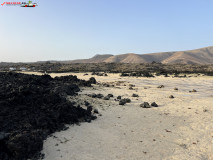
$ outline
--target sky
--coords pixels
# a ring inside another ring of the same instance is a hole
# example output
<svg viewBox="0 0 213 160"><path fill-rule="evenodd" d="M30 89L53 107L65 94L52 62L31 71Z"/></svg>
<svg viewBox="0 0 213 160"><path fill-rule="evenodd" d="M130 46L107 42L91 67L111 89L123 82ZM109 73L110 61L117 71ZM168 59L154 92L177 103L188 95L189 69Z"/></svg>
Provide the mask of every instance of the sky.
<svg viewBox="0 0 213 160"><path fill-rule="evenodd" d="M43 0L33 0L39 5L34 8L27 8L16 6L0 6L0 62L30 62L48 60L68 60L90 58L97 54L112 54L114 55L128 53L135 53L139 54L168 51L175 51L195 49L209 46L213 46L213 12L212 8L213 4L213 0L61 0L57 1ZM0 3L7 2L28 2L24 0L20 1L10 0L0 0Z"/></svg>

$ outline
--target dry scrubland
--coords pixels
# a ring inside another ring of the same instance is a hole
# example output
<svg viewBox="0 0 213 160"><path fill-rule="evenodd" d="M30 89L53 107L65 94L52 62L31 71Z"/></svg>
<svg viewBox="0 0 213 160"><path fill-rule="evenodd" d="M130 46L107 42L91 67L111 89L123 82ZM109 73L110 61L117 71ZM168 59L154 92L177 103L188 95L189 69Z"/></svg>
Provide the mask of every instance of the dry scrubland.
<svg viewBox="0 0 213 160"><path fill-rule="evenodd" d="M98 83L91 88L83 87L78 97L70 97L70 100L74 99L83 107L86 101L91 104L97 113L97 119L91 123L82 123L80 126L76 125L69 126L68 130L55 133L45 141L43 152L46 160L113 160L159 160L209 160L213 159L213 110L212 106L213 94L213 77L192 75L185 78L169 77L159 76L154 78L134 77L120 77L120 74L108 74L108 76L99 76L93 75L96 79ZM91 77L91 73L84 75L84 73L61 73L59 74L51 74L52 77L71 74L75 74L78 78L87 80ZM143 108L139 105L145 102L151 103L156 102L159 107ZM118 97L131 99L131 103L127 103L124 105L119 105ZM92 98L89 94L103 94L104 98ZM114 94L109 100L104 100L108 94ZM139 96L132 97L133 94L137 94ZM158 88L159 85L164 85L164 87ZM172 94L174 98L169 98Z"/></svg>
<svg viewBox="0 0 213 160"><path fill-rule="evenodd" d="M168 73L166 74L173 73L201 73L211 75L213 75L213 65L209 65L189 64L172 64L150 63L138 63L134 64L128 63L81 63L69 64L54 62L45 62L41 63L32 63L28 64L20 63L15 64L5 63L0 63L0 70L4 71L8 71L9 67L16 67L17 69L21 67L25 67L31 71L35 71L53 73L74 72L107 72L112 73L131 72L141 72L158 73L163 74Z"/></svg>
<svg viewBox="0 0 213 160"><path fill-rule="evenodd" d="M106 72L113 73L132 72L141 72L160 73L203 73L205 74L209 73L213 73L213 65L209 65L187 64L168 64L152 63L143 64L145 63L140 64L120 63L93 63L91 64L66 64L62 65L56 70L49 71L50 73L53 72ZM55 66L52 64L51 64L51 65Z"/></svg>

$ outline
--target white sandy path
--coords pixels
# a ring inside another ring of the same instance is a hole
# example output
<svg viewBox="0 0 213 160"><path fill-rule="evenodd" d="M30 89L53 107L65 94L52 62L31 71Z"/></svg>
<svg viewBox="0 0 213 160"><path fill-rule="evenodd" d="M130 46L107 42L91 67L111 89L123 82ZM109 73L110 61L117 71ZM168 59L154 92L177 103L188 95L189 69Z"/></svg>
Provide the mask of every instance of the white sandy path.
<svg viewBox="0 0 213 160"><path fill-rule="evenodd" d="M118 74L109 74L109 77L94 77L100 82L107 82L124 81L128 86L128 82L136 85L136 90L129 90L127 86L119 86L120 88L94 86L94 89L90 88L84 88L80 96L82 100L86 99L101 112L102 116L98 116L98 119L90 123L82 123L80 126L76 125L71 126L68 130L56 133L45 142L43 151L46 160L162 160L213 160L213 91L213 79L208 77L174 78L166 78L162 77L152 78L142 78L124 77L120 78ZM101 93L105 95L111 93L115 96L131 97L132 102L124 106L119 106L118 103L112 100L108 101L90 98L84 95L87 93ZM161 106L157 108L145 109L139 107L139 104L145 101L150 102L154 101ZM83 79L87 79L92 76L84 76L80 72L77 76ZM140 98L132 98L132 93L138 93ZM193 89L199 90L197 93L188 93ZM161 84L165 85L165 88L155 88ZM172 94L175 98L170 100L168 96ZM53 76L66 75L64 74L51 74ZM174 87L179 87L178 91L173 90ZM144 89L145 86L149 89Z"/></svg>

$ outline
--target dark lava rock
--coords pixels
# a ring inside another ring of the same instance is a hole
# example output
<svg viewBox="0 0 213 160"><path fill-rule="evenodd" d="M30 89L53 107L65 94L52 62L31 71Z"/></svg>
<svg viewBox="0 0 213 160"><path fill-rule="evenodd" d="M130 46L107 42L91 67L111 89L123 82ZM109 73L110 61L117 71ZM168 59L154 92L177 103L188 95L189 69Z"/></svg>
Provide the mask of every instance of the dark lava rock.
<svg viewBox="0 0 213 160"><path fill-rule="evenodd" d="M102 98L105 97L101 94L97 94L96 98L97 97L98 98Z"/></svg>
<svg viewBox="0 0 213 160"><path fill-rule="evenodd" d="M125 99L121 99L119 102L119 105L123 105L127 103L130 103L132 101L128 98L123 98Z"/></svg>
<svg viewBox="0 0 213 160"><path fill-rule="evenodd" d="M94 92L93 94L89 94L88 96L93 98L97 98L97 96Z"/></svg>
<svg viewBox="0 0 213 160"><path fill-rule="evenodd" d="M85 101L84 100L85 106L89 106L91 104L89 102Z"/></svg>
<svg viewBox="0 0 213 160"><path fill-rule="evenodd" d="M111 94L106 95L109 97L113 97L113 95Z"/></svg>
<svg viewBox="0 0 213 160"><path fill-rule="evenodd" d="M172 95L170 95L169 98L174 98L174 96Z"/></svg>
<svg viewBox="0 0 213 160"><path fill-rule="evenodd" d="M90 82L92 84L96 84L97 83L95 78L93 77L91 77L88 82Z"/></svg>
<svg viewBox="0 0 213 160"><path fill-rule="evenodd" d="M110 85L108 84L103 84L104 87L110 87Z"/></svg>
<svg viewBox="0 0 213 160"><path fill-rule="evenodd" d="M104 99L105 100L109 100L111 98L109 96L105 96Z"/></svg>
<svg viewBox="0 0 213 160"><path fill-rule="evenodd" d="M191 92L197 92L197 90L193 89L192 91L188 91Z"/></svg>
<svg viewBox="0 0 213 160"><path fill-rule="evenodd" d="M141 104L140 107L145 108L151 108L151 107L148 102L145 102Z"/></svg>
<svg viewBox="0 0 213 160"><path fill-rule="evenodd" d="M92 106L88 106L87 109L88 112L91 112L92 110Z"/></svg>
<svg viewBox="0 0 213 160"><path fill-rule="evenodd" d="M77 85L73 84L74 85L66 84L62 84L61 86L57 86L54 90L55 93L63 97L66 97L68 95L74 95L78 92L80 91L80 90Z"/></svg>
<svg viewBox="0 0 213 160"><path fill-rule="evenodd" d="M98 117L92 115L90 107L86 110L79 106L75 106L75 101L71 102L66 99L66 95L75 96L79 90L79 86L92 86L90 81L79 80L76 76L68 76L52 78L48 75L39 76L8 72L0 72L0 144L0 160L21 160L34 159L43 148L43 142L47 137L49 135L57 131L63 130L65 128L65 124L71 124L80 122L83 119L88 122Z"/></svg>
<svg viewBox="0 0 213 160"><path fill-rule="evenodd" d="M98 109L94 109L94 113L98 114L99 113Z"/></svg>
<svg viewBox="0 0 213 160"><path fill-rule="evenodd" d="M150 104L152 105L150 106L157 107L159 106L154 102Z"/></svg>
<svg viewBox="0 0 213 160"><path fill-rule="evenodd" d="M118 96L117 99L121 99L121 96Z"/></svg>
<svg viewBox="0 0 213 160"><path fill-rule="evenodd" d="M127 102L125 103L130 103L132 101L128 98L123 99Z"/></svg>
<svg viewBox="0 0 213 160"><path fill-rule="evenodd" d="M161 85L156 88L164 88L164 85Z"/></svg>
<svg viewBox="0 0 213 160"><path fill-rule="evenodd" d="M133 87L129 87L129 90L133 90Z"/></svg>
<svg viewBox="0 0 213 160"><path fill-rule="evenodd" d="M125 99L121 99L119 102L119 105L125 105L126 104L126 100Z"/></svg>
<svg viewBox="0 0 213 160"><path fill-rule="evenodd" d="M139 97L138 94L133 94L132 97Z"/></svg>
<svg viewBox="0 0 213 160"><path fill-rule="evenodd" d="M129 87L135 87L135 85L131 84L129 84Z"/></svg>
<svg viewBox="0 0 213 160"><path fill-rule="evenodd" d="M127 73L121 73L120 77L121 76L129 76L129 74Z"/></svg>

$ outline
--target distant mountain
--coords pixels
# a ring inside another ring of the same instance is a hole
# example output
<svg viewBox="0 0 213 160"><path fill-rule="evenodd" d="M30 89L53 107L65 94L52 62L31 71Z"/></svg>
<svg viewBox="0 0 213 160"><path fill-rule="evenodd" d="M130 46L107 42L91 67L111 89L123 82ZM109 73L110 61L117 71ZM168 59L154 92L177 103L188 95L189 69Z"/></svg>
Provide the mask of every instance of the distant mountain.
<svg viewBox="0 0 213 160"><path fill-rule="evenodd" d="M82 59L70 61L68 62L75 63L102 63L105 59L109 59L107 58L114 56L109 54L101 55L98 54L93 57L89 59Z"/></svg>
<svg viewBox="0 0 213 160"><path fill-rule="evenodd" d="M67 63L150 63L154 61L156 62L160 62L166 64L180 63L183 64L213 64L213 47L208 47L204 48L186 51L168 52L152 53L148 54L136 54L132 53L117 55L112 55L108 54L104 55L97 55L89 59L75 60L71 61L67 61Z"/></svg>

